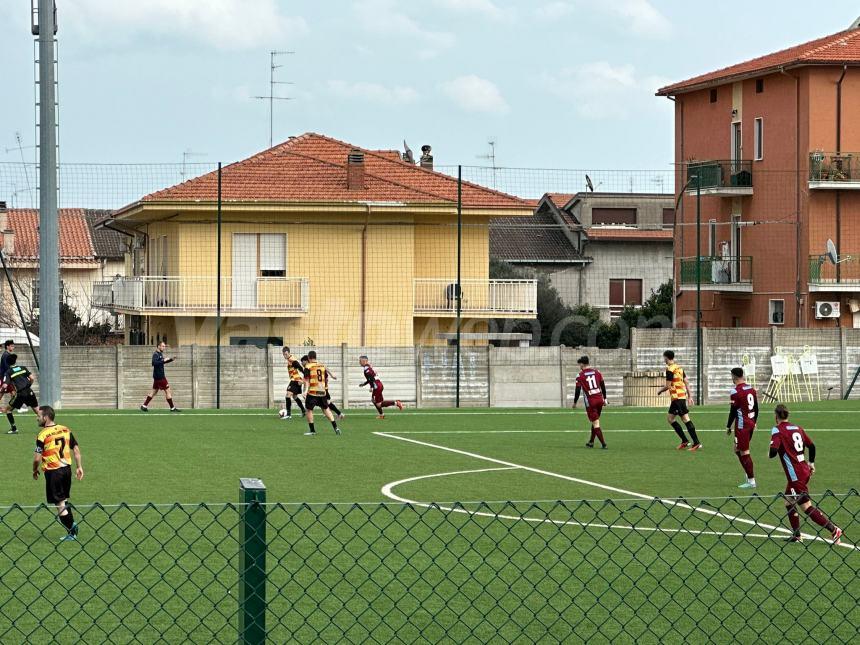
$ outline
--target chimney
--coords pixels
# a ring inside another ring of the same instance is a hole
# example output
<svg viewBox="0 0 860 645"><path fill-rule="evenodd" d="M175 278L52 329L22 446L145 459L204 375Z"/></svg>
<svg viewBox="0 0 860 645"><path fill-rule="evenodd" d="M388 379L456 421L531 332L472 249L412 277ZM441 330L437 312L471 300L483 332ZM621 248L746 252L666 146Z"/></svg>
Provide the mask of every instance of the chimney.
<svg viewBox="0 0 860 645"><path fill-rule="evenodd" d="M431 153L431 146L426 144L421 147L422 152L419 163L421 167L429 170L433 170L433 156Z"/></svg>
<svg viewBox="0 0 860 645"><path fill-rule="evenodd" d="M365 176L364 155L362 151L357 149L352 149L348 155L347 164L347 188L350 190L364 190L365 186Z"/></svg>

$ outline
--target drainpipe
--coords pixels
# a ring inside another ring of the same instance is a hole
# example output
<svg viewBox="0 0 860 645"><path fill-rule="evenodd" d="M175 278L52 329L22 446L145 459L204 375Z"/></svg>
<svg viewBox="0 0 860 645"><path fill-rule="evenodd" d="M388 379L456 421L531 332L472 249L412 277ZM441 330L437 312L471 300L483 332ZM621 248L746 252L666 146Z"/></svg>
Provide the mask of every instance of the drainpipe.
<svg viewBox="0 0 860 645"><path fill-rule="evenodd" d="M795 178L796 182L795 197L796 216L795 220L796 236L796 250L795 267L796 278L795 291L796 313L796 327L802 327L803 308L801 301L802 294L801 289L802 266L801 261L801 177L800 172L801 168L800 133L800 94L799 77L786 72L784 68L780 68L780 73L795 80L796 98L795 114L796 128L796 159Z"/></svg>
<svg viewBox="0 0 860 645"><path fill-rule="evenodd" d="M366 292L367 280L366 276L367 272L367 241L370 210L370 205L365 203L365 222L362 230L361 249L360 301L360 343L362 347L366 345Z"/></svg>
<svg viewBox="0 0 860 645"><path fill-rule="evenodd" d="M847 71L847 64L843 64L842 72L836 84L836 153L838 156L841 152L842 89L842 84ZM835 215L836 237L835 243L837 251L837 256L841 251L841 190L837 189L835 192ZM836 279L837 283L841 283L841 264L836 263Z"/></svg>
<svg viewBox="0 0 860 645"><path fill-rule="evenodd" d="M672 229L673 235L672 278L672 293L673 297L672 318L672 327L675 328L677 321L677 298L679 294L679 280L676 274L677 268L677 257L683 257L684 247L684 240L682 231L679 247L676 252L677 237L678 225L678 209L681 209L681 219L683 222L683 210L684 206L683 202L684 190L681 190L675 204L673 212L673 225ZM679 108L680 130L680 158L682 165L685 158L685 143L684 104L683 100L678 101L675 97L667 96L667 98L675 103ZM678 165L677 162L674 166L675 173L678 174ZM683 170L681 170L681 182L684 179Z"/></svg>

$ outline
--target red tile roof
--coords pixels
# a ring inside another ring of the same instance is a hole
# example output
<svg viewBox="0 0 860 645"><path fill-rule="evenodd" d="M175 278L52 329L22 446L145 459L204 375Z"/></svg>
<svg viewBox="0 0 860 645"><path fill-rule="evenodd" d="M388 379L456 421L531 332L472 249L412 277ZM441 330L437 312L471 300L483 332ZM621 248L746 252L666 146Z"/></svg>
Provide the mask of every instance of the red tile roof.
<svg viewBox="0 0 860 645"><path fill-rule="evenodd" d="M546 195L549 199L553 201L556 206L561 209L575 196L575 194L567 193L547 193Z"/></svg>
<svg viewBox="0 0 860 645"><path fill-rule="evenodd" d="M781 68L819 64L860 64L860 28L840 32L712 72L697 76L659 89L657 95L673 95L720 83L725 83L742 77L776 71Z"/></svg>
<svg viewBox="0 0 860 645"><path fill-rule="evenodd" d="M671 242L674 236L672 231L667 229L646 229L606 227L592 227L586 230L586 235L590 241L607 242Z"/></svg>
<svg viewBox="0 0 860 645"><path fill-rule="evenodd" d="M351 144L313 133L306 133L246 159L224 167L222 171L222 201L305 202L346 202L389 201L416 204L456 204L457 184L456 178L402 161L393 151L362 150ZM171 201L215 201L217 196L217 172L212 172L143 197L140 202ZM462 193L463 205L474 208L531 210L529 201L464 181ZM347 156L354 149L363 151L365 168L364 189L347 189Z"/></svg>
<svg viewBox="0 0 860 645"><path fill-rule="evenodd" d="M96 262L95 251L84 209L60 208L59 213L59 243L61 260L80 262ZM39 211L35 209L8 209L7 214L7 227L15 233L14 249L9 257L14 260L39 260Z"/></svg>

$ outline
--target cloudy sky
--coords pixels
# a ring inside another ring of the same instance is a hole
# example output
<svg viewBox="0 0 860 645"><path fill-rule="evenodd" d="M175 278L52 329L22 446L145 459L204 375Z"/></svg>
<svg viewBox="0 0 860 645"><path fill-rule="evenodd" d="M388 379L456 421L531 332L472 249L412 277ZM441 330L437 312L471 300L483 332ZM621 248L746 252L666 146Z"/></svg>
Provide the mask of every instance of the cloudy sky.
<svg viewBox="0 0 860 645"><path fill-rule="evenodd" d="M671 102L652 96L660 85L847 28L860 10L856 0L833 0L815 5L806 0L744 2L740 14L724 2L690 3L684 0L320 0L57 0L59 14L61 131L62 159L81 162L180 162L186 149L200 154L193 161L232 161L268 146L268 105L250 97L268 93L269 49L295 50L283 59L278 79L295 82L275 90L296 100L275 104L275 141L306 131L320 132L370 148L396 148L405 137L413 149L432 143L438 164L485 164L488 137L497 139L497 164L511 167L664 169L672 159ZM33 52L27 0L0 0L0 161L16 161L15 132L20 130L25 146L33 144Z"/></svg>

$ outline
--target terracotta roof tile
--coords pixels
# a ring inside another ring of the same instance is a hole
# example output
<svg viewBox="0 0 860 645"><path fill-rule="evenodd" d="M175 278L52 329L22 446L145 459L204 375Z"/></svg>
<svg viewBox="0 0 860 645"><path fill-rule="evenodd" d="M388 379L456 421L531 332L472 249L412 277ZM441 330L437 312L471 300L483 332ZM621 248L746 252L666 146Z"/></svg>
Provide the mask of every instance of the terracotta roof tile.
<svg viewBox="0 0 860 645"><path fill-rule="evenodd" d="M60 208L59 213L59 242L61 259L68 261L88 261L95 262L95 251L84 209ZM14 260L39 260L39 211L35 209L8 209L7 214L8 227L15 233L14 251L9 256Z"/></svg>
<svg viewBox="0 0 860 645"><path fill-rule="evenodd" d="M456 204L457 184L456 178L402 161L390 151L364 150L365 181L363 189L351 190L347 188L347 156L356 146L314 133L306 133L244 160L224 167L222 171L222 201L313 202L347 202L390 201L425 204ZM217 194L217 173L212 172L146 196L140 202L167 201L215 201ZM531 210L528 201L471 183L463 182L463 204L468 207L497 209L501 208Z"/></svg>
<svg viewBox="0 0 860 645"><path fill-rule="evenodd" d="M715 71L697 76L659 89L656 95L672 95L689 91L720 81L725 82L735 78L753 74L775 71L782 67L816 64L860 63L860 29L843 31Z"/></svg>
<svg viewBox="0 0 860 645"><path fill-rule="evenodd" d="M560 209L564 208L564 206L576 195L571 193L547 193L546 196L553 201L556 206Z"/></svg>
<svg viewBox="0 0 860 645"><path fill-rule="evenodd" d="M612 227L591 227L586 230L586 235L590 241L607 242L671 242L674 237L673 232L668 229L647 229Z"/></svg>

